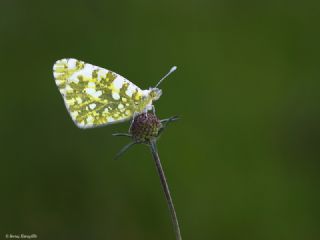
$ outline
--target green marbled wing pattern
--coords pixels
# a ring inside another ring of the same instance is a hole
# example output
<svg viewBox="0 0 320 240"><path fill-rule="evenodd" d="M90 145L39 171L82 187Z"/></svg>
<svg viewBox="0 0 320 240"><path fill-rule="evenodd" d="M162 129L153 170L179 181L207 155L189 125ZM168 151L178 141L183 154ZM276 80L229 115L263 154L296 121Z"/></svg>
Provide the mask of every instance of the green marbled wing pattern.
<svg viewBox="0 0 320 240"><path fill-rule="evenodd" d="M53 67L55 81L64 99L67 108L73 120L78 127L83 128L87 128L101 126L130 119L135 112L141 112L150 102L148 95L148 90L144 91L131 82L114 72L74 59L63 59L57 61Z"/></svg>

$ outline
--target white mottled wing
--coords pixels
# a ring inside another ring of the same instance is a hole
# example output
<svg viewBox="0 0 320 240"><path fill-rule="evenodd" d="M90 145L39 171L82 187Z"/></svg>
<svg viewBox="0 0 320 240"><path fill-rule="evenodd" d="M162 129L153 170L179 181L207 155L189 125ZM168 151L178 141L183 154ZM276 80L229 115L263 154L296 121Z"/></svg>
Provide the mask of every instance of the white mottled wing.
<svg viewBox="0 0 320 240"><path fill-rule="evenodd" d="M137 106L141 105L143 91L134 84L118 74L106 69L89 64L75 59L70 58L58 60L53 67L54 77L57 85L64 99L67 108L73 120L78 127L85 128L96 127L126 120L132 117L133 113L137 110Z"/></svg>

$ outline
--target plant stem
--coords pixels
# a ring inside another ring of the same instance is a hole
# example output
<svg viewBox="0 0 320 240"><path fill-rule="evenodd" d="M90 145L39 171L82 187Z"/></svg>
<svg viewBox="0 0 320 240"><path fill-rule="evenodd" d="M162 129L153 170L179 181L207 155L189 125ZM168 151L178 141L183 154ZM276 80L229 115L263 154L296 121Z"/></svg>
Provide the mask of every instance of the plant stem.
<svg viewBox="0 0 320 240"><path fill-rule="evenodd" d="M163 170L158 152L156 142L155 140L150 142L151 153L152 153L160 179L161 184L165 195L170 212L171 217L176 237L177 240L182 240L178 221L173 202L170 193L166 178Z"/></svg>

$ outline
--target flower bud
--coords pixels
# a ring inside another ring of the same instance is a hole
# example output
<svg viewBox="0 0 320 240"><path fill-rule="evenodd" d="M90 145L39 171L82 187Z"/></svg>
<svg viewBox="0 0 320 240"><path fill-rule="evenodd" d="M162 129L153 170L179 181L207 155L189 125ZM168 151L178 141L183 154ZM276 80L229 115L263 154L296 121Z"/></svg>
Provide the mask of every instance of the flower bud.
<svg viewBox="0 0 320 240"><path fill-rule="evenodd" d="M158 136L158 133L161 127L162 126L160 121L154 114L150 113L141 113L135 117L132 123L130 130L130 132L135 142L143 142L147 143Z"/></svg>

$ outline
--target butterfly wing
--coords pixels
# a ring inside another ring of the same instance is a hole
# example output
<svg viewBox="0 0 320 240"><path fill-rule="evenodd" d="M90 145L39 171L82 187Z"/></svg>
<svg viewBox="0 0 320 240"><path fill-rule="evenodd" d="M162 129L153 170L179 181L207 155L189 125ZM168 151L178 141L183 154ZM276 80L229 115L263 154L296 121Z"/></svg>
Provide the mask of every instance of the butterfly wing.
<svg viewBox="0 0 320 240"><path fill-rule="evenodd" d="M120 122L128 119L132 117L143 95L143 91L134 84L118 74L106 69L99 67L71 58L58 60L53 67L54 77L57 85L64 99L65 104L73 120L78 127L83 128L88 128L106 125L112 123Z"/></svg>

